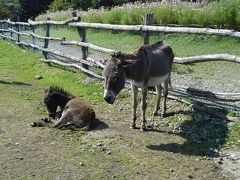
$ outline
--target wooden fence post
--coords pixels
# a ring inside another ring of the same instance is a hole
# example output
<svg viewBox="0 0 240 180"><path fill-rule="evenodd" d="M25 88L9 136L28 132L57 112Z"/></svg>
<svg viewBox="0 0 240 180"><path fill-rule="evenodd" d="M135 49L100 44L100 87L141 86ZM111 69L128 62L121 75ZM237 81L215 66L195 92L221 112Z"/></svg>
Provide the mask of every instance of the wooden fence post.
<svg viewBox="0 0 240 180"><path fill-rule="evenodd" d="M17 32L20 32L20 25L18 24L16 24L16 28ZM20 34L17 34L17 42L20 42ZM17 18L17 22L20 22L20 20L18 16Z"/></svg>
<svg viewBox="0 0 240 180"><path fill-rule="evenodd" d="M20 32L20 26L21 25L17 24L16 25L17 32ZM20 42L20 34L17 34L17 42Z"/></svg>
<svg viewBox="0 0 240 180"><path fill-rule="evenodd" d="M36 37L32 36L32 44L36 45L35 44L35 38ZM30 26L32 30L33 33L35 33L35 26L31 25L33 26ZM35 21L35 19L33 18L30 19L33 21Z"/></svg>
<svg viewBox="0 0 240 180"><path fill-rule="evenodd" d="M147 13L145 21L145 25L152 25L153 24L154 14L152 13ZM144 31L142 35L143 43L144 45L149 44L149 33L150 32Z"/></svg>
<svg viewBox="0 0 240 180"><path fill-rule="evenodd" d="M3 22L0 22L0 29L4 29L3 26ZM4 34L2 31L1 34Z"/></svg>
<svg viewBox="0 0 240 180"><path fill-rule="evenodd" d="M86 36L86 29L82 27L77 27L78 33L80 37L80 41L83 42L87 43ZM88 47L83 47L83 46L81 47L82 53L82 58L83 60L87 60L88 52ZM77 15L76 11L72 11L72 15L73 17L77 17ZM82 66L84 67L82 68L89 69L89 66L84 64Z"/></svg>
<svg viewBox="0 0 240 180"><path fill-rule="evenodd" d="M46 24L46 33L45 37L49 37L50 35L50 24ZM44 48L48 48L49 42L48 38L47 40L46 38L44 41ZM47 52L43 52L43 54L46 60L47 58L48 60L48 53ZM49 22L50 18L50 17L48 17L47 19Z"/></svg>
<svg viewBox="0 0 240 180"><path fill-rule="evenodd" d="M35 35L35 26L31 26L32 31ZM32 36L32 42L35 46L35 38L36 37Z"/></svg>
<svg viewBox="0 0 240 180"><path fill-rule="evenodd" d="M8 30L9 26L9 25L6 21L4 24L4 29Z"/></svg>
<svg viewBox="0 0 240 180"><path fill-rule="evenodd" d="M11 24L9 24L8 27L12 29L13 29L13 25ZM10 31L10 36L13 37L13 33L14 32Z"/></svg>

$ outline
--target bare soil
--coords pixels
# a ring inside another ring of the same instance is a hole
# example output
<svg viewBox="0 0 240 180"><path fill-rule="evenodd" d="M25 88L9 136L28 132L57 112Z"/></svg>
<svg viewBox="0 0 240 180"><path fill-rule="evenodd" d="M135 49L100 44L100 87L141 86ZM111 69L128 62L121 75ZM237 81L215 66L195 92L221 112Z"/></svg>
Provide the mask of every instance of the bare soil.
<svg viewBox="0 0 240 180"><path fill-rule="evenodd" d="M42 89L34 85L30 86L24 85L28 82L14 83L9 79L0 82L4 89L0 94L0 179L115 179L216 179L234 179L234 176L227 171L223 171L214 160L214 154L211 154L211 147L216 148L220 147L224 142L225 136L218 137L219 141L214 144L212 139L207 135L206 139L199 139L199 136L204 136L204 133L196 134L192 131L191 126L197 126L201 131L205 130L207 134L216 133L211 129L207 129L207 125L213 128L218 128L216 122L224 124L219 128L226 127L225 122L210 116L196 112L192 108L178 102L169 100L168 103L168 117L162 120L157 117L152 118L150 112L153 106L149 99L149 130L145 132L129 129L129 125L131 118L131 106L129 93L125 92L120 95L119 99L113 106L100 102L92 102L98 118L102 122L98 124L97 129L87 132L41 128L34 128L30 126L30 123L43 117L46 113L40 99L28 99L23 94L35 92L41 94ZM196 121L199 116L200 120Z"/></svg>

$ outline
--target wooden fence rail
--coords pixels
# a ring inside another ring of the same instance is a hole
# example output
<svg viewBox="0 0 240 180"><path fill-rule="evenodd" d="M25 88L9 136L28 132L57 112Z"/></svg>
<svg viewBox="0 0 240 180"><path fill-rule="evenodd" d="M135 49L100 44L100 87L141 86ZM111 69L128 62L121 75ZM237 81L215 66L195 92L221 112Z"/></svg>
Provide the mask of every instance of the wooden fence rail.
<svg viewBox="0 0 240 180"><path fill-rule="evenodd" d="M77 27L91 28L98 29L118 30L121 31L140 31L157 32L174 33L178 33L197 34L209 35L224 36L236 38L240 38L240 32L235 31L231 30L216 29L204 28L200 28L180 27L175 27L161 26L157 26L137 25L117 25L107 24L93 23L79 22L75 22L73 23L69 23L70 26Z"/></svg>
<svg viewBox="0 0 240 180"><path fill-rule="evenodd" d="M44 39L51 40L60 41L64 41L65 39L65 37L60 37L62 38L58 37L47 37L38 35L32 32L20 32L13 30L15 29L7 28L9 29L4 32L12 32L19 35L30 36L31 36L35 37L39 39L43 39L46 40Z"/></svg>
<svg viewBox="0 0 240 180"><path fill-rule="evenodd" d="M58 64L62 66L75 68L80 70L87 74L102 80L102 76L90 70L89 67L96 67L102 69L104 68L104 64L100 61L88 57L88 48L92 49L92 50L104 53L111 54L118 51L111 49L97 46L87 42L86 28L126 31L133 31L142 32L143 44L148 44L149 38L151 32L178 33L197 34L219 36L223 36L236 39L240 38L240 32L229 30L218 29L202 28L178 27L156 26L152 26L153 16L152 12L148 14L146 20L145 25L119 25L92 23L80 22L80 18L73 12L72 17L64 21L53 21L49 19L45 21L36 21L28 20L28 22L13 22L9 20L0 20L0 37L12 40L13 41L20 45L28 46L43 52L45 59L42 60L45 62ZM180 64L196 63L206 61L211 61L222 60L236 63L240 63L240 56L225 53L221 54L214 54L202 55L187 57L175 57L174 62ZM210 99L217 99L227 101L240 101L240 94L230 94L212 93L208 94L200 91L191 89L191 93L189 93L189 89L176 87L171 92L178 94L183 94L199 96L203 96ZM53 25L76 27L80 37L80 40L70 41L63 37L50 37L50 26ZM62 45L82 46L82 56L81 58L66 54L53 49L48 48L49 41L53 41L51 40L60 41ZM50 53L70 60L76 63L70 63L58 61L53 59L49 59L48 53ZM35 26L46 26L46 36L41 36L35 33ZM32 36L32 43L27 43L20 40L20 36ZM44 47L35 45L35 39L44 39ZM19 26L29 26L31 31L20 31ZM13 38L13 34L17 34L17 39ZM10 36L5 34L10 32Z"/></svg>
<svg viewBox="0 0 240 180"><path fill-rule="evenodd" d="M70 23L71 22L78 22L80 19L80 17L73 17L71 18L70 18L64 21L53 21L49 20L43 21L38 21L36 22L29 19L28 22L28 24L32 26L43 25L66 25Z"/></svg>

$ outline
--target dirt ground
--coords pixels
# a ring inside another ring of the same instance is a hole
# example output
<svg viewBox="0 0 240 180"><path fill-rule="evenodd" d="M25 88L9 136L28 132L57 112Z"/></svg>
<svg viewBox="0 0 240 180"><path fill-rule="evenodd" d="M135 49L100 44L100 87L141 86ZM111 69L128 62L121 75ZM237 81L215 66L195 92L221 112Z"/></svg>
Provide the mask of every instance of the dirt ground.
<svg viewBox="0 0 240 180"><path fill-rule="evenodd" d="M186 122L187 117L194 114L191 108L175 101L168 100L168 117L162 120L156 117L152 121L149 117L149 130L145 132L129 129L131 114L130 97L121 98L112 106L100 103L92 103L96 111L97 117L101 122L95 130L88 132L79 132L67 130L60 130L44 128L34 128L29 125L32 122L41 118L46 113L40 99L32 99L26 98L23 94L35 92L40 94L42 89L33 85L28 87L27 82L16 83L9 80L5 80L0 82L4 90L0 94L0 119L1 123L0 130L0 179L223 179L234 179L234 175L227 171L223 171L218 164L210 154L210 146L205 144L205 141L199 142L199 139L193 140L194 134L187 134L186 131L180 133L175 124L185 127L182 123Z"/></svg>

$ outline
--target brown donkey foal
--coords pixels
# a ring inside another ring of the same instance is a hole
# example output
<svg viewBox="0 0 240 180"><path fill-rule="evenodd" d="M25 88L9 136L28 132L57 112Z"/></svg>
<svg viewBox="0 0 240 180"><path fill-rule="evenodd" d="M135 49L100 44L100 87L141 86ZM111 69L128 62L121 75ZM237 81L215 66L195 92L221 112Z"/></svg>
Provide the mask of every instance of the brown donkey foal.
<svg viewBox="0 0 240 180"><path fill-rule="evenodd" d="M49 115L50 118L45 118L38 122L34 122L30 125L34 127L38 126L42 127L43 126L55 128L61 128L59 129L66 128L76 130L90 130L92 127L96 118L95 113L92 107L86 102L77 97L74 96L69 93L68 93L61 88L57 87L51 87L47 89L45 89L44 100L44 104L46 105ZM58 105L60 108L60 112L57 112Z"/></svg>

